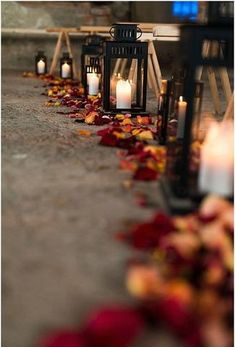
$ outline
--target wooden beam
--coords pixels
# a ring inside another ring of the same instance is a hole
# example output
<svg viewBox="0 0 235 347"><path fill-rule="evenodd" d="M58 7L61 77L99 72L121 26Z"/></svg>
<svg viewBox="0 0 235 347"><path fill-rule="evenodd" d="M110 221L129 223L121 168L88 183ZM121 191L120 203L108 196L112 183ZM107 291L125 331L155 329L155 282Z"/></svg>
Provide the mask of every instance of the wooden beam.
<svg viewBox="0 0 235 347"><path fill-rule="evenodd" d="M47 28L46 31L49 32L61 32L76 33L80 31L79 28L69 27L71 28L67 27L68 28L61 27L57 28L59 27L55 28Z"/></svg>

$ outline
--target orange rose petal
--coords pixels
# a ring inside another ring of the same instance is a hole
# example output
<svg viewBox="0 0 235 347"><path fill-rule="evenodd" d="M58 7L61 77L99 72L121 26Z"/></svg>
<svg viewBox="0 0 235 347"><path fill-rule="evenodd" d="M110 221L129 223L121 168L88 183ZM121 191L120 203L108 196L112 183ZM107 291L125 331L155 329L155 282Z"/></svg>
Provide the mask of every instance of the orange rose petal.
<svg viewBox="0 0 235 347"><path fill-rule="evenodd" d="M137 168L137 164L134 162L129 161L125 160L120 160L120 164L119 165L122 170L132 171L134 172Z"/></svg>
<svg viewBox="0 0 235 347"><path fill-rule="evenodd" d="M92 132L88 130L78 130L77 133L78 135L83 136L87 136L87 137L91 136Z"/></svg>
<svg viewBox="0 0 235 347"><path fill-rule="evenodd" d="M130 118L125 118L120 124L124 126L127 125L132 125L133 124Z"/></svg>

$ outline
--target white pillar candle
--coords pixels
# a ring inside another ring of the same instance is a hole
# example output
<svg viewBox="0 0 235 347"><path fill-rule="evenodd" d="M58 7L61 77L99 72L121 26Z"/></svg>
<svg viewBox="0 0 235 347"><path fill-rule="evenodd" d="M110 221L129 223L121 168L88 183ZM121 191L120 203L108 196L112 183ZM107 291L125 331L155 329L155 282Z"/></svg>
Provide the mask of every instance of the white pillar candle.
<svg viewBox="0 0 235 347"><path fill-rule="evenodd" d="M97 74L95 73L91 73L89 77L88 84L88 94L91 95L97 95L99 90L99 78Z"/></svg>
<svg viewBox="0 0 235 347"><path fill-rule="evenodd" d="M62 78L69 78L71 75L71 69L70 65L66 62L62 65Z"/></svg>
<svg viewBox="0 0 235 347"><path fill-rule="evenodd" d="M201 151L199 175L199 190L203 193L212 193L224 196L229 196L233 194L233 173L234 163L233 126L233 122L227 122L223 123L213 123L209 129L202 147Z"/></svg>
<svg viewBox="0 0 235 347"><path fill-rule="evenodd" d="M117 98L116 108L130 109L131 107L131 86L128 80L127 81L121 80L120 79L117 83L116 88L116 100Z"/></svg>
<svg viewBox="0 0 235 347"><path fill-rule="evenodd" d="M90 82L90 78L92 74L92 73L87 73L87 82L88 86Z"/></svg>
<svg viewBox="0 0 235 347"><path fill-rule="evenodd" d="M92 71L87 73L87 83L89 86L90 78L94 72L94 70L92 70Z"/></svg>
<svg viewBox="0 0 235 347"><path fill-rule="evenodd" d="M44 74L45 72L45 63L42 59L38 61L37 64L37 70L38 74Z"/></svg>
<svg viewBox="0 0 235 347"><path fill-rule="evenodd" d="M177 134L177 138L179 139L184 137L184 133L185 119L186 114L187 102L183 101L183 97L181 96L180 96L178 104L178 117Z"/></svg>

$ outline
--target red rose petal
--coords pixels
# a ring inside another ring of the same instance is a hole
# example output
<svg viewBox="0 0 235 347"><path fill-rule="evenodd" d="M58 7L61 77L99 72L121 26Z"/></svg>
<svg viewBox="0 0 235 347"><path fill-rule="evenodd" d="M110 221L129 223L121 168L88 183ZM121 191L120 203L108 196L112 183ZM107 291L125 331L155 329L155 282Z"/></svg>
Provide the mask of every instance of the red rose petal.
<svg viewBox="0 0 235 347"><path fill-rule="evenodd" d="M132 154L136 155L143 151L144 145L142 142L136 142L135 145L130 148L128 152L128 155L134 155Z"/></svg>
<svg viewBox="0 0 235 347"><path fill-rule="evenodd" d="M174 230L174 225L172 221L171 217L170 217L165 214L161 212L159 212L154 216L153 221L153 222L156 226L159 230L159 228L164 229L164 232L167 233L168 233Z"/></svg>
<svg viewBox="0 0 235 347"><path fill-rule="evenodd" d="M110 128L107 128L97 131L97 135L102 137L103 136L109 133L110 133Z"/></svg>
<svg viewBox="0 0 235 347"><path fill-rule="evenodd" d="M157 230L154 224L152 223L141 223L143 224L136 225L131 231L129 240L130 240L131 245L135 248L143 250L151 250L157 247L159 240L159 235Z"/></svg>
<svg viewBox="0 0 235 347"><path fill-rule="evenodd" d="M107 133L101 138L100 143L101 145L114 147L117 146L118 140L117 142L117 137L115 135L108 133Z"/></svg>
<svg viewBox="0 0 235 347"><path fill-rule="evenodd" d="M88 343L89 347L124 347L128 346L133 341L143 328L143 321L140 314L133 309L126 307L111 307L109 308L104 308L92 315L85 326L84 335Z"/></svg>
<svg viewBox="0 0 235 347"><path fill-rule="evenodd" d="M143 180L148 181L157 179L158 175L158 173L154 170L150 168L146 167L141 167L137 169L133 177L136 180Z"/></svg>
<svg viewBox="0 0 235 347"><path fill-rule="evenodd" d="M45 338L39 343L39 347L86 347L86 345L80 333L71 331L63 331L53 334L50 335Z"/></svg>
<svg viewBox="0 0 235 347"><path fill-rule="evenodd" d="M186 335L190 332L192 331L193 321L193 317L183 303L178 300L177 299L168 297L169 298L162 299L159 303L158 308L159 312L159 316L162 320L171 330L180 335Z"/></svg>
<svg viewBox="0 0 235 347"><path fill-rule="evenodd" d="M103 125L107 124L111 122L111 119L108 117L103 117L102 115L98 115L96 116L95 117L94 124L97 125Z"/></svg>
<svg viewBox="0 0 235 347"><path fill-rule="evenodd" d="M199 329L194 328L196 329L194 330L190 333L183 339L184 341L184 347L203 347L204 345L202 341L202 337L199 330Z"/></svg>

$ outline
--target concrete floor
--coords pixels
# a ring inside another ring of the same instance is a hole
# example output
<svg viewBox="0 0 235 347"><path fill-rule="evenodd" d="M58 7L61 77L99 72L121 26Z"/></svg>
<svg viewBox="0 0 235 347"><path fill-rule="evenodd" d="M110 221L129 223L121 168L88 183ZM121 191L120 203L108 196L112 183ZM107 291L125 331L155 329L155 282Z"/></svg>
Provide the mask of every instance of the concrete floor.
<svg viewBox="0 0 235 347"><path fill-rule="evenodd" d="M97 131L97 127L78 124L55 113L58 109L44 107L45 97L40 95L44 90L42 81L21 78L21 72L3 72L2 77L2 239L3 300L2 304L3 334L2 347L34 347L38 337L55 328L79 325L90 311L103 304L116 303L131 303L132 299L128 294L124 286L125 262L133 252L112 238L115 232L123 229L123 223L128 220L141 220L150 216L160 205L158 183L139 183L131 191L123 188L122 181L129 178L129 174L118 170L117 150L97 145L99 138L94 135L89 138L77 137L73 132L79 128ZM149 334L136 344L140 347L152 347L158 342L159 347L175 347L176 345L169 336L163 333ZM151 208L139 208L134 201L134 191L146 192L153 203Z"/></svg>

